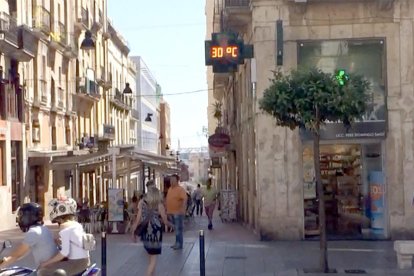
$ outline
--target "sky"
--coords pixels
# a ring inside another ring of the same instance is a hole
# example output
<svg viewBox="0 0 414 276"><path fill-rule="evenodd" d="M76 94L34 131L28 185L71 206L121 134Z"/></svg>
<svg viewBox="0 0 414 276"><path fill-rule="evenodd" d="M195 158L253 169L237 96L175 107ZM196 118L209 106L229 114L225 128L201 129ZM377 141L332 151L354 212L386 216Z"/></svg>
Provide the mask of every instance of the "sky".
<svg viewBox="0 0 414 276"><path fill-rule="evenodd" d="M205 19L205 0L108 0L108 15L117 31L128 41L131 49L130 56L138 55L142 57L159 84L161 85L165 100L169 103L171 111L171 123L172 149L178 149L178 141L179 139L181 148L207 146L207 139L202 133L203 126L207 127L207 108L208 96L206 74L206 67L204 63L204 43L206 30ZM177 95L167 95L181 93Z"/></svg>

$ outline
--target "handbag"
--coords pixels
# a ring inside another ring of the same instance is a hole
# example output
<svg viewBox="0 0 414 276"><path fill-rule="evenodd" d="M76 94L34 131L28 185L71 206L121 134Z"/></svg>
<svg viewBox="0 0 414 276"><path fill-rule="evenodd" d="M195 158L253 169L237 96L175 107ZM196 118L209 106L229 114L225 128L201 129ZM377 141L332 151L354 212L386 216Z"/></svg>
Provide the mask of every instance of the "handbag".
<svg viewBox="0 0 414 276"><path fill-rule="evenodd" d="M149 221L149 217L147 217L147 218L139 223L134 232L134 235L137 236L142 236L147 228L148 226Z"/></svg>
<svg viewBox="0 0 414 276"><path fill-rule="evenodd" d="M138 236L142 236L145 232L148 227L148 225L150 221L153 214L153 212L152 210L148 208L148 213L145 219L139 223L134 231L134 235Z"/></svg>

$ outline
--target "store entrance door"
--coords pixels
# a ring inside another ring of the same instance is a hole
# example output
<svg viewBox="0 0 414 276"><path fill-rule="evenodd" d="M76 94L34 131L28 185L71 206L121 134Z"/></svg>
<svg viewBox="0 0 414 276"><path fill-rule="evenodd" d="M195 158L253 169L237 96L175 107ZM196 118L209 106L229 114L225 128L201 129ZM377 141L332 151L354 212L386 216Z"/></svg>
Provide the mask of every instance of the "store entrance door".
<svg viewBox="0 0 414 276"><path fill-rule="evenodd" d="M381 238L384 233L384 186L381 157L381 144L358 144L336 145L320 145L320 160L322 181L324 193L327 231L329 239L360 239ZM314 182L313 155L311 147L305 147L303 154L305 191L304 198L305 232L306 237L310 238L319 236L318 226L319 224L316 186Z"/></svg>

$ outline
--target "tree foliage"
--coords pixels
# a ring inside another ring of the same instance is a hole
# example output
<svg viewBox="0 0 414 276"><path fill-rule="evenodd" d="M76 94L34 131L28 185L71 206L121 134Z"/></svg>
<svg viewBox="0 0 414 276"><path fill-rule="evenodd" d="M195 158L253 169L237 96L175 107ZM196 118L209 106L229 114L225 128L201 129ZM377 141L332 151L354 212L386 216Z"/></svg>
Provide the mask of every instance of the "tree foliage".
<svg viewBox="0 0 414 276"><path fill-rule="evenodd" d="M370 86L369 82L359 75L351 74L345 84L341 85L333 74L323 72L322 70L315 68L305 70L294 70L288 75L284 75L279 72L274 72L274 76L269 87L264 92L263 98L260 100L259 105L261 109L275 117L277 124L281 126L286 126L292 129L299 127L305 128L312 131L316 130L316 123L323 123L327 121L339 121L347 125L360 118L364 115L368 98L368 93ZM317 108L319 116L317 117Z"/></svg>

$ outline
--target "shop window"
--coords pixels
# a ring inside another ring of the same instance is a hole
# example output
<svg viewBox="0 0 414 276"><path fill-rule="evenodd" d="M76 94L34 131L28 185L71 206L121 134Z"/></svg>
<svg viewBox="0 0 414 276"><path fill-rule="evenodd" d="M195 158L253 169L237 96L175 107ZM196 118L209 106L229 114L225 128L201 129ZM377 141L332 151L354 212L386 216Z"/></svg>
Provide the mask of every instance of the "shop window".
<svg viewBox="0 0 414 276"><path fill-rule="evenodd" d="M21 168L21 142L13 141L11 141L11 171L12 205L12 211L16 211L17 209L20 204L20 198L21 180L20 176L21 174L20 172Z"/></svg>
<svg viewBox="0 0 414 276"><path fill-rule="evenodd" d="M385 189L382 168L381 143L371 143L369 144L343 144L321 145L320 150L320 161L321 179L324 193L327 231L332 237L341 236L357 238L384 238L384 203L383 196ZM313 156L313 148L309 145L305 145L303 153L305 233L308 236L319 235L318 202L318 196L314 177Z"/></svg>
<svg viewBox="0 0 414 276"><path fill-rule="evenodd" d="M0 141L0 186L5 186L6 184L6 180L5 165L6 160L5 151L5 142Z"/></svg>
<svg viewBox="0 0 414 276"><path fill-rule="evenodd" d="M385 86L386 80L385 58L384 41L379 39L370 39L368 40L339 40L299 42L298 47L298 65L305 68L310 67L317 67L326 72L332 73L336 70L343 69L349 72L359 74L363 76L370 82L372 91L365 116L363 117L364 121L386 121L386 108L385 104L386 90Z"/></svg>

